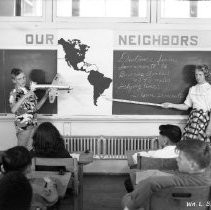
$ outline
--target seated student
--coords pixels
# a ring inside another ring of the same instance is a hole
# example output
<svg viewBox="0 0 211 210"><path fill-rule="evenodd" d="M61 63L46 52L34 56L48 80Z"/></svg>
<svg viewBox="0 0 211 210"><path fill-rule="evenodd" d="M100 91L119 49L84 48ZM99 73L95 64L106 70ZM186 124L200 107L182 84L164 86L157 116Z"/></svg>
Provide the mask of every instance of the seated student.
<svg viewBox="0 0 211 210"><path fill-rule="evenodd" d="M0 209L3 210L29 210L31 206L32 194L32 188L27 178L20 172L10 172L0 178Z"/></svg>
<svg viewBox="0 0 211 210"><path fill-rule="evenodd" d="M14 147L9 149L5 151L2 157L2 161L1 170L3 176L9 172L14 171L18 171L22 173L27 176L28 176L31 171L31 157L30 153L25 147L21 146L16 146ZM37 179L28 177L33 189L33 195L32 206L35 202L35 204L39 203L41 207L42 206L51 206L55 204L58 200L58 193L56 187L56 183L48 177L45 177L48 179Z"/></svg>
<svg viewBox="0 0 211 210"><path fill-rule="evenodd" d="M144 151L133 154L133 160L136 165L137 163L137 154L139 153L141 157L142 156L156 158L175 158L179 155L175 152L176 145L180 140L182 135L181 130L178 126L174 125L166 124L168 125L160 125L159 128L160 132L159 133L159 145L163 148L158 150Z"/></svg>
<svg viewBox="0 0 211 210"><path fill-rule="evenodd" d="M44 122L40 124L35 131L33 137L33 144L32 142L33 149L31 152L33 157L37 157L56 158L69 158L71 157L69 153L65 148L64 141L58 130L52 123L48 122Z"/></svg>
<svg viewBox="0 0 211 210"><path fill-rule="evenodd" d="M176 148L179 154L177 161L179 172L173 172L169 173L169 176L153 176L139 182L139 183L134 191L125 195L123 198L122 203L124 210L135 210L141 208L146 208L146 207L153 192L156 192L163 188L175 186L205 186L211 184L210 176L206 175L206 169L210 166L211 155L210 146L206 143L199 140L185 140L178 143Z"/></svg>
<svg viewBox="0 0 211 210"><path fill-rule="evenodd" d="M176 144L180 141L182 134L181 130L178 126L174 125L166 124L168 125L160 125L159 128L160 132L159 133L159 145L162 149L147 151L143 151L136 153L132 156L133 160L134 163L137 164L137 155L140 154L140 156L155 158L175 158L179 155L178 154L175 149L176 149ZM127 191L128 192L132 192L133 190L133 186L131 181L129 177L128 179L125 180L124 184Z"/></svg>

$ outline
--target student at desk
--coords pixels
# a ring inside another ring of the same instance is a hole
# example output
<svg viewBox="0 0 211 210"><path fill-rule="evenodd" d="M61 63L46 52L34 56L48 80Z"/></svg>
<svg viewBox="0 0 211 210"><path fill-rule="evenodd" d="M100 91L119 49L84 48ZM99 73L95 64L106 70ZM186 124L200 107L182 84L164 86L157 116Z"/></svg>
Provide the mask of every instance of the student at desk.
<svg viewBox="0 0 211 210"><path fill-rule="evenodd" d="M15 171L17 172L10 172L3 176L0 180L0 209L3 210L30 210L31 206L32 194L32 188L29 182L25 176L20 172Z"/></svg>
<svg viewBox="0 0 211 210"><path fill-rule="evenodd" d="M177 161L179 172L175 172L169 173L169 176L155 176L149 177L139 182L136 188L133 192L127 194L123 197L122 204L124 210L137 210L141 208L145 208L149 205L150 199L153 193L158 191L164 188L175 186L210 186L211 182L210 177L206 174L206 170L210 166L211 155L210 146L206 143L202 141L198 140L192 141L194 140L184 140L186 141L181 141L177 144L177 148L179 155Z"/></svg>
<svg viewBox="0 0 211 210"><path fill-rule="evenodd" d="M47 179L36 179L32 177L32 178L27 176L31 173L31 164L32 162L30 153L25 147L21 146L16 146L5 151L2 157L1 171L3 175L13 171L18 171L22 173L27 177L28 177L33 190L33 194L32 205L38 205L43 207L50 206L54 205L58 200L58 194L55 181L48 177L45 178Z"/></svg>
<svg viewBox="0 0 211 210"><path fill-rule="evenodd" d="M137 154L139 153L141 157L142 156L156 158L176 158L178 155L179 154L175 152L176 144L177 143L179 142L181 138L181 134L182 134L180 129L178 126L174 125L166 124L168 125L160 125L159 128L160 132L158 133L160 134L159 137L158 142L159 140L159 145L160 145L162 149L157 150L145 151L140 152L134 154L133 156L133 160L136 165L137 163Z"/></svg>
<svg viewBox="0 0 211 210"><path fill-rule="evenodd" d="M32 151L30 151L33 157L37 157L54 158L71 158L70 154L69 153L65 148L64 141L58 130L52 123L48 122L43 122L36 129L32 138L33 140L32 147L33 147Z"/></svg>

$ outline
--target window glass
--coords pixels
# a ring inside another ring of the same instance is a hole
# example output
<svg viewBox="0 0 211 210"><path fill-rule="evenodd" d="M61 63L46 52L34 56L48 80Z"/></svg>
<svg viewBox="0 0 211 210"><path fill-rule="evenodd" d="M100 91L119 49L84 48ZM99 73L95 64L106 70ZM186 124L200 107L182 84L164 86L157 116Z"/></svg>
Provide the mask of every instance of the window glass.
<svg viewBox="0 0 211 210"><path fill-rule="evenodd" d="M22 11L21 16L42 16L42 0L22 0Z"/></svg>
<svg viewBox="0 0 211 210"><path fill-rule="evenodd" d="M80 16L81 17L102 17L106 10L105 8L105 4L104 0L80 0L80 8L78 8Z"/></svg>
<svg viewBox="0 0 211 210"><path fill-rule="evenodd" d="M211 2L210 0L208 1L198 1L198 17L201 18L211 18Z"/></svg>
<svg viewBox="0 0 211 210"><path fill-rule="evenodd" d="M105 6L105 16L108 17L130 17L132 16L131 11L132 4L133 2L129 0L107 0ZM121 6L121 10L120 8Z"/></svg>
<svg viewBox="0 0 211 210"><path fill-rule="evenodd" d="M141 17L145 18L147 15L147 0L57 0L57 17L73 17L77 16L82 17Z"/></svg>
<svg viewBox="0 0 211 210"><path fill-rule="evenodd" d="M193 0L195 1L189 0L161 0L161 18L211 18L211 1L209 0Z"/></svg>
<svg viewBox="0 0 211 210"><path fill-rule="evenodd" d="M0 0L0 16L42 16L42 0Z"/></svg>
<svg viewBox="0 0 211 210"><path fill-rule="evenodd" d="M57 0L57 6L56 4L57 8L57 16L61 17L65 17L72 16L72 2L71 0L67 1L69 0Z"/></svg>

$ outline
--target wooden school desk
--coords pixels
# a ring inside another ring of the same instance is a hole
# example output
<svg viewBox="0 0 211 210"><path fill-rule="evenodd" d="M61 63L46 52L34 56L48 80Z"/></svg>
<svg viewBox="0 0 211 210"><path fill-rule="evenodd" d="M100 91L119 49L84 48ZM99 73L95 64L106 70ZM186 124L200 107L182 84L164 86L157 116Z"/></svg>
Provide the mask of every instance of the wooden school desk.
<svg viewBox="0 0 211 210"><path fill-rule="evenodd" d="M78 210L83 210L83 169L84 165L86 165L93 162L93 152L87 152L89 153L81 152L75 152L73 153L78 154L80 155L78 160L78 164L79 170L78 169L79 177L79 195L77 201L77 205L76 203Z"/></svg>
<svg viewBox="0 0 211 210"><path fill-rule="evenodd" d="M80 154L78 162L79 170L79 182L81 183L79 183L82 188L83 186L83 166L93 162L93 152L87 152L89 153L81 152L77 152L77 154Z"/></svg>

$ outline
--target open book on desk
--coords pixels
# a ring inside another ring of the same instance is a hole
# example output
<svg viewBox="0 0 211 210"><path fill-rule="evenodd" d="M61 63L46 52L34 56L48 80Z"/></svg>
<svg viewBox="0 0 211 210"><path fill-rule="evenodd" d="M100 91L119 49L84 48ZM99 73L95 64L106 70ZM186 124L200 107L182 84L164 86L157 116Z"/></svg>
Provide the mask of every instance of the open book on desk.
<svg viewBox="0 0 211 210"><path fill-rule="evenodd" d="M73 157L71 158L76 158L77 160L78 161L79 161L80 155L79 153L71 153L69 154Z"/></svg>
<svg viewBox="0 0 211 210"><path fill-rule="evenodd" d="M172 176L172 174L169 170L169 174L168 172L166 172L155 169L151 170L146 170L136 171L136 184L137 184L141 181L146 179L152 176Z"/></svg>

